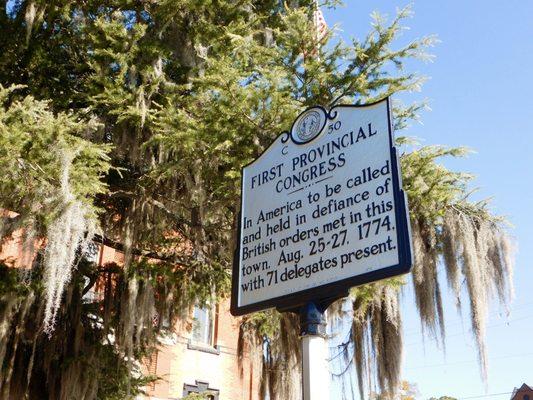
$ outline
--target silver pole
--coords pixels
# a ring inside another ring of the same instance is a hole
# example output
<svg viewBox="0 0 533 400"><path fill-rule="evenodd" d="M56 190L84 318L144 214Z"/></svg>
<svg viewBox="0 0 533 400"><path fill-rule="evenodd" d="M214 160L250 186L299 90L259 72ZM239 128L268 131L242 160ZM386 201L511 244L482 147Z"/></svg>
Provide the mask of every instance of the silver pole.
<svg viewBox="0 0 533 400"><path fill-rule="evenodd" d="M319 309L314 303L308 303L301 311L300 315L303 370L302 385L303 383L303 400L327 400L330 398L329 393L329 383L328 352L326 339L326 322L324 316L324 310Z"/></svg>

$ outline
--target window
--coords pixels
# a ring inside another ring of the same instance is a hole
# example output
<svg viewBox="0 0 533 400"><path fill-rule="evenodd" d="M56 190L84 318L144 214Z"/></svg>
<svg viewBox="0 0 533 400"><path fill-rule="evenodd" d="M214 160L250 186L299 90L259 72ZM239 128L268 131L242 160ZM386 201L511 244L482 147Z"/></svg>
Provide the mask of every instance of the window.
<svg viewBox="0 0 533 400"><path fill-rule="evenodd" d="M91 279L88 277L84 276L83 278L84 282L84 288L88 286L88 285L92 285L92 287L84 294L82 300L86 303L91 303L99 301L100 299L99 293L95 290L95 286L94 283L91 283Z"/></svg>
<svg viewBox="0 0 533 400"><path fill-rule="evenodd" d="M215 389L209 387L209 383L208 382L196 380L194 385L184 384L183 396L186 396L195 393L199 394L203 393L206 395L206 399L211 400L219 400L219 390Z"/></svg>
<svg viewBox="0 0 533 400"><path fill-rule="evenodd" d="M89 289L83 296L83 301L87 303L92 303L97 302L103 300L103 292L98 290L97 286L98 282L96 275L91 278L84 276L84 291L87 286ZM83 255L86 261L91 263L98 264L98 257L101 251L100 245L91 241L87 246ZM95 281L91 281L92 278Z"/></svg>
<svg viewBox="0 0 533 400"><path fill-rule="evenodd" d="M526 395L523 396L523 400L530 400L530 396L526 394Z"/></svg>
<svg viewBox="0 0 533 400"><path fill-rule="evenodd" d="M213 346L213 337L214 323L213 312L212 308L208 306L204 307L194 306L193 317L192 340L197 343L204 344L208 346Z"/></svg>
<svg viewBox="0 0 533 400"><path fill-rule="evenodd" d="M191 335L187 345L188 349L193 350L201 351L217 355L220 354L220 350L216 344L216 337L215 330L216 332L215 308L211 306L201 307L197 305L194 308L192 318L192 322Z"/></svg>

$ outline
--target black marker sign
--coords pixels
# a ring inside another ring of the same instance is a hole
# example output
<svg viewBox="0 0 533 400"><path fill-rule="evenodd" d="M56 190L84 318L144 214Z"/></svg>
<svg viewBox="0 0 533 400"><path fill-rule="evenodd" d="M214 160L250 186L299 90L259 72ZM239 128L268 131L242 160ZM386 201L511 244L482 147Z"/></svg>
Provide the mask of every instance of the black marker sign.
<svg viewBox="0 0 533 400"><path fill-rule="evenodd" d="M272 307L285 308L297 307L308 301L334 297L343 293L350 287L409 272L411 265L411 248L407 204L401 185L398 161L392 133L389 98L382 101L364 106L336 106L328 112L321 107L313 107L300 114L292 126L291 132L281 134L261 156L242 170L242 198L238 248L235 253L232 296L232 314L239 315Z"/></svg>

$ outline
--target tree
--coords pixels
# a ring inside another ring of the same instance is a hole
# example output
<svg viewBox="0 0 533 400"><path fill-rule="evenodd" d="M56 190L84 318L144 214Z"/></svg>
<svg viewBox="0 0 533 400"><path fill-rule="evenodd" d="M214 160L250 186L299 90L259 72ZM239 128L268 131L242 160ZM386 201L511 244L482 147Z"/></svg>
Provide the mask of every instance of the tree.
<svg viewBox="0 0 533 400"><path fill-rule="evenodd" d="M448 396L442 396L438 398L434 397L432 397L428 400L457 400L456 398Z"/></svg>
<svg viewBox="0 0 533 400"><path fill-rule="evenodd" d="M389 24L376 14L368 38L348 44L330 41L333 31L318 39L313 24L313 0L292 1L285 5L277 1L162 1L90 0L84 2L21 0L2 3L0 14L0 82L2 86L0 114L0 166L7 173L0 178L0 207L18 214L5 213L0 230L3 239L22 228L26 252L36 268L24 275L5 267L6 283L1 286L0 343L1 397L58 398L122 398L135 394L137 381L130 377L136 359L150 351L163 327L153 324L155 314L174 321L192 302L228 296L238 203L240 168L258 156L304 107L314 104L329 106L343 102L366 103L401 91L418 89L424 79L403 70L404 60L428 57L424 50L434 42L430 36L396 49L392 46L410 10L404 10ZM405 146L401 161L411 208L416 255L413 282L422 323L431 336L445 338L437 266L442 256L449 283L459 302L464 279L482 368L485 375L484 317L488 299L494 295L505 302L510 294L511 251L501 219L490 214L485 204L468 201L468 175L452 172L437 164L440 157L464 155L464 149ZM396 393L400 385L401 320L397 305L403 279L394 279L354 289L350 295L354 311L352 337L360 387L364 393L365 371L372 370L383 392ZM273 398L287 399L297 391L289 374L279 374L283 367L298 374L297 323L293 317L269 311L245 317L240 328L243 347L267 343L268 357L264 358L263 391ZM86 260L92 239L125 251L125 265L100 268ZM395 105L395 127L402 130L420 111L423 104ZM83 302L82 295L100 281L106 288L102 302Z"/></svg>
<svg viewBox="0 0 533 400"><path fill-rule="evenodd" d="M411 383L407 381L402 381L399 394L399 400L415 400L419 393L418 389L416 384ZM386 400L390 398L394 394L384 393L378 393L372 394L371 392L370 399L375 400Z"/></svg>

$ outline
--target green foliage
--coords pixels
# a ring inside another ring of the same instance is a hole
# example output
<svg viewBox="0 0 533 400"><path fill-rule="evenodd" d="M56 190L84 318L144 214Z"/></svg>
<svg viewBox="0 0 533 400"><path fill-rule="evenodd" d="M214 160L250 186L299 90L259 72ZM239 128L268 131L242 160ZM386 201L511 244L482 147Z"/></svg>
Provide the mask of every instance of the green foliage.
<svg viewBox="0 0 533 400"><path fill-rule="evenodd" d="M21 297L27 295L30 291L29 287L20 281L18 272L15 270L0 262L0 297L5 296L12 296Z"/></svg>
<svg viewBox="0 0 533 400"><path fill-rule="evenodd" d="M208 396L212 395L212 393L208 391L201 393L191 393L186 396L181 398L181 400L209 400L210 397Z"/></svg>
<svg viewBox="0 0 533 400"><path fill-rule="evenodd" d="M439 163L441 158L449 156L454 157L461 157L467 154L468 150L464 148L448 148L441 146L425 146L401 156L401 162L404 186L410 200L410 207L416 210L418 215L434 222L443 217L448 206L466 198L468 181L472 179L472 175L451 171Z"/></svg>
<svg viewBox="0 0 533 400"><path fill-rule="evenodd" d="M397 400L415 400L419 394L418 388L416 384L411 383L407 381L401 381L401 392ZM391 398L391 395L386 393L371 393L370 398L372 400L387 400Z"/></svg>
<svg viewBox="0 0 533 400"><path fill-rule="evenodd" d="M98 399L107 400L115 400L134 399L141 394L145 394L143 388L149 384L157 380L157 377L151 376L144 376L138 373L132 374L126 362L117 359L116 348L109 344L103 344L99 352L99 366L97 373L99 377L98 394Z"/></svg>
<svg viewBox="0 0 533 400"><path fill-rule="evenodd" d="M110 341L110 337L114 337L120 317L117 315L118 309L107 310L99 305L82 299L82 293L86 285L85 277L94 272L94 265L82 260L67 289L67 295L58 313L59 321L54 335L48 336L43 332L39 321L42 321L42 300L43 290L39 276L42 272L40 267L31 271L32 279L28 281L28 276L22 271L0 264L0 322L4 328L0 333L0 381L6 393L19 394L25 392L28 398L83 398L87 396L105 400L133 399L137 395L142 393L142 389L146 384L155 381L156 377L143 375L131 368L119 348ZM148 348L143 346L136 349L135 357L140 359L148 352ZM110 329L105 327L101 322L105 320L105 313L111 313L114 317L109 319ZM28 372L31 372L31 378L28 382ZM17 367L22 364L29 369ZM9 334L16 331L17 335Z"/></svg>
<svg viewBox="0 0 533 400"><path fill-rule="evenodd" d="M442 396L438 398L434 397L432 397L429 399L427 400L457 400L456 398L448 396Z"/></svg>
<svg viewBox="0 0 533 400"><path fill-rule="evenodd" d="M61 209L61 178L65 154L73 161L70 175L71 189L75 197L92 212L92 218L96 219L97 208L94 204L94 199L100 194L106 192L107 188L102 178L110 169L107 145L94 143L89 140L99 126L94 119L80 119L71 113L62 112L55 115L50 109L49 102L36 100L29 95L17 100L17 90L20 86L5 88L0 85L0 168L3 172L0 178L0 204L4 209L13 210L20 214L23 220L29 218L38 219L45 228L57 215Z"/></svg>

